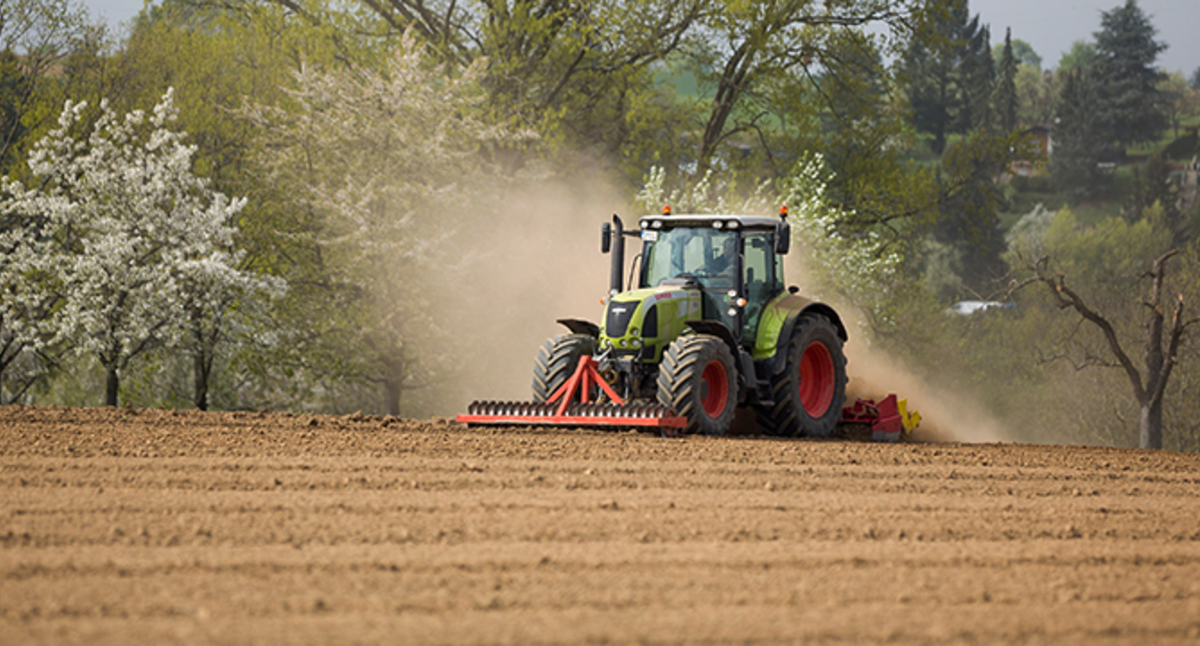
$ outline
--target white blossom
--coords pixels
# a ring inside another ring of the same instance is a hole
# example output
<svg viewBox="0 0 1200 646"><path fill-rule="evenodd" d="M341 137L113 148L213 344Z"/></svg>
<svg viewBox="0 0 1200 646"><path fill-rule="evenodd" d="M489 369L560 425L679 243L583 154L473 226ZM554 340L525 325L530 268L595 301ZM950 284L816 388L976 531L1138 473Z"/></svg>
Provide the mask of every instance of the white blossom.
<svg viewBox="0 0 1200 646"><path fill-rule="evenodd" d="M42 299L53 294L56 306L31 338L42 344L67 344L75 353L96 355L112 375L140 353L156 345L175 343L188 324L188 311L239 293L280 289L282 285L236 269L242 255L233 249L234 220L247 202L213 191L206 180L191 173L194 148L183 143L185 135L167 127L177 114L170 89L148 118L139 110L119 117L103 100L99 115L86 140L72 134L84 121L86 104L67 101L55 129L34 145L29 161L32 189L9 179L0 180L3 213L20 214L24 226L3 232L0 244L12 249L0 271L4 282L16 284L23 299Z"/></svg>

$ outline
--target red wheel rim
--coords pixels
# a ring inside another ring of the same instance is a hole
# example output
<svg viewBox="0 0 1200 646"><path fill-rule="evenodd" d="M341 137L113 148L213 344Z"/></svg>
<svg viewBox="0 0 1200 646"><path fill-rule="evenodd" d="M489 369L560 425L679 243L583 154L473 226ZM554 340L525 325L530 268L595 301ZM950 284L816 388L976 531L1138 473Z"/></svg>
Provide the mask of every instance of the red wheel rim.
<svg viewBox="0 0 1200 646"><path fill-rule="evenodd" d="M705 368L701 376L703 384L702 398L701 405L707 416L711 418L716 418L725 410L729 394L727 373L725 368L719 361L713 360Z"/></svg>
<svg viewBox="0 0 1200 646"><path fill-rule="evenodd" d="M835 372L831 353L825 345L819 342L812 342L805 349L800 361L800 375L799 392L802 405L809 416L816 418L822 417L828 410L833 400L835 384Z"/></svg>

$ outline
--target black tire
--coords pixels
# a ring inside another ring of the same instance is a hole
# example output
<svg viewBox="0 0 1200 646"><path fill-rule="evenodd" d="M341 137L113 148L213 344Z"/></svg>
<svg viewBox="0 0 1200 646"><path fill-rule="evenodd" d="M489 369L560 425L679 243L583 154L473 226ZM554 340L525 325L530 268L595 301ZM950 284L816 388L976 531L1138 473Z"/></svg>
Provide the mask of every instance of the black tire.
<svg viewBox="0 0 1200 646"><path fill-rule="evenodd" d="M550 338L539 350L533 371L532 389L534 402L545 402L564 384L575 371L582 356L592 356L595 352L597 341L595 337L579 334L569 334Z"/></svg>
<svg viewBox="0 0 1200 646"><path fill-rule="evenodd" d="M657 382L657 398L660 404L672 408L678 415L688 419L683 433L702 433L708 435L724 435L731 425L738 402L737 376L736 365L729 349L723 341L716 337L702 334L680 336L669 345L660 364Z"/></svg>
<svg viewBox="0 0 1200 646"><path fill-rule="evenodd" d="M834 429L841 415L846 396L846 361L841 340L834 325L824 315L802 315L786 348L787 358L783 372L771 378L773 406L756 407L756 415L759 426L768 434L790 437L797 436L827 438Z"/></svg>

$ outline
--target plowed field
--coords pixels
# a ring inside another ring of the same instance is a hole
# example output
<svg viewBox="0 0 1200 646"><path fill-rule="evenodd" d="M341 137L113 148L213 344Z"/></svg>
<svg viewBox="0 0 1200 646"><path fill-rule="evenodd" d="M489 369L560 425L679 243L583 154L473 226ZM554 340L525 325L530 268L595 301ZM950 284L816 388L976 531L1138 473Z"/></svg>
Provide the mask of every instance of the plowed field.
<svg viewBox="0 0 1200 646"><path fill-rule="evenodd" d="M665 439L646 434L524 429L468 429L449 422L275 414L4 407L0 417L0 643L313 643L726 643L1200 643L1200 456L1101 448L957 443L884 445L850 441L795 441L754 437Z"/></svg>

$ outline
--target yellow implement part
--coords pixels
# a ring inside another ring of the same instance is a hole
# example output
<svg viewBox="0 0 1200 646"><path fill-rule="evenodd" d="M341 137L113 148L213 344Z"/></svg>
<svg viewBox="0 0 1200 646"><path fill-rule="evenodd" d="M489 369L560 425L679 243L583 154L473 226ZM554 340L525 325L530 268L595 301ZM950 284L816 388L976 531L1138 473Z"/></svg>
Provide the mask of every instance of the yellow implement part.
<svg viewBox="0 0 1200 646"><path fill-rule="evenodd" d="M914 429L918 426L922 418L919 412L915 410L911 411L907 411L907 399L902 399L897 401L897 407L900 415L904 436L910 435Z"/></svg>

